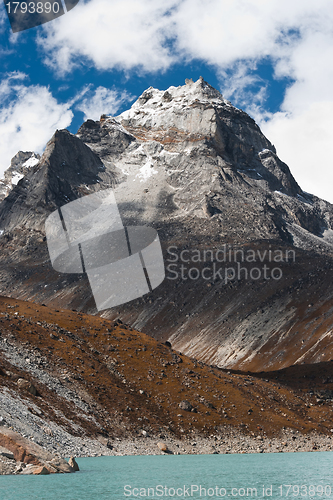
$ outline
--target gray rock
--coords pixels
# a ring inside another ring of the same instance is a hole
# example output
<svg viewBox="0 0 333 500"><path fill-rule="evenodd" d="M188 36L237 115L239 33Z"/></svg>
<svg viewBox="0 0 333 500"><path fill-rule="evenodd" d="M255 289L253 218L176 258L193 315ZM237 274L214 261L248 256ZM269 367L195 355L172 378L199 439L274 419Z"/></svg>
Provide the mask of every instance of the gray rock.
<svg viewBox="0 0 333 500"><path fill-rule="evenodd" d="M33 384L27 380L20 378L17 381L17 386L21 389L27 390L29 392L33 395L36 396L37 394L37 390Z"/></svg>
<svg viewBox="0 0 333 500"><path fill-rule="evenodd" d="M68 462L68 463L72 469L73 469L75 473L76 472L80 470L78 465L75 459L76 458L71 456Z"/></svg>
<svg viewBox="0 0 333 500"><path fill-rule="evenodd" d="M167 453L169 451L168 448L167 444L163 442L158 442L157 445L158 448L163 452Z"/></svg>
<svg viewBox="0 0 333 500"><path fill-rule="evenodd" d="M41 156L33 152L24 152L20 151L12 158L10 167L4 172L4 178L0 180L0 201L2 201L25 175L29 172L30 169L37 165Z"/></svg>
<svg viewBox="0 0 333 500"><path fill-rule="evenodd" d="M0 446L0 456L13 460L14 460L14 454L9 450L5 448Z"/></svg>
<svg viewBox="0 0 333 500"><path fill-rule="evenodd" d="M22 475L46 475L50 474L50 472L46 467L42 466L29 465L23 469L22 470L20 473Z"/></svg>
<svg viewBox="0 0 333 500"><path fill-rule="evenodd" d="M184 400L179 403L179 408L186 411L190 411L194 408L193 407L189 401L185 400Z"/></svg>

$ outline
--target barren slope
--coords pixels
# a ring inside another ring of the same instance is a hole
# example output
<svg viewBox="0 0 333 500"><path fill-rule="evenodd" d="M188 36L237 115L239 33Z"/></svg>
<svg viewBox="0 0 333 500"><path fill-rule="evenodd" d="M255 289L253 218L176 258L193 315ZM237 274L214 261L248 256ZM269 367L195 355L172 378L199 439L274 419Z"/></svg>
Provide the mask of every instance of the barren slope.
<svg viewBox="0 0 333 500"><path fill-rule="evenodd" d="M5 424L24 434L35 436L35 441L51 448L54 441L49 436L50 430L71 447L71 436L106 439L113 443L116 438L130 438L142 436L142 429L151 435L159 436L163 434L175 437L218 434L233 428L249 433L261 433L268 436L278 435L284 426L305 433L315 430L329 434L332 425L333 363L291 368L285 371L254 375L250 373L235 373L204 365L125 325L67 310L60 311L12 299L0 298L1 325L0 350L1 415ZM38 391L36 396L17 386L18 378L24 378L33 384ZM187 411L178 405L187 400L194 410ZM20 419L14 416L18 408Z"/></svg>

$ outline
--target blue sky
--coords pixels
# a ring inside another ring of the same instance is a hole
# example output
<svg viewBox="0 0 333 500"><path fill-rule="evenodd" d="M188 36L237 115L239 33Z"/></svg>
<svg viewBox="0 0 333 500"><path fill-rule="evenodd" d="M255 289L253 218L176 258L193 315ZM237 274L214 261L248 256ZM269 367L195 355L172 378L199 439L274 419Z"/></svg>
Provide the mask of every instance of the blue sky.
<svg viewBox="0 0 333 500"><path fill-rule="evenodd" d="M41 26L13 35L3 5L0 9L0 175L8 167L12 156L19 150L33 150L40 153L56 128L68 128L73 134L87 117L97 119L102 113L117 114L126 109L149 85L161 89L184 84L185 78L197 79L201 75L235 105L242 108L255 118L268 138L275 144L280 158L288 164L302 188L332 202L333 111L333 12L331 0L206 0L81 0L74 9L58 19Z"/></svg>

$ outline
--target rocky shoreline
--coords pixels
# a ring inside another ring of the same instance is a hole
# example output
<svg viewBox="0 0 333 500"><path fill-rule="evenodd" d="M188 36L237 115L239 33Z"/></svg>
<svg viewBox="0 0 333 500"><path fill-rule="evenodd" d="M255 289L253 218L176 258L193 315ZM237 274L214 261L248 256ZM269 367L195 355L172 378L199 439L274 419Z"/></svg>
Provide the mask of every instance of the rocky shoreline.
<svg viewBox="0 0 333 500"><path fill-rule="evenodd" d="M167 448L167 452L171 454L231 454L254 453L272 453L295 452L333 451L333 437L313 433L309 435L303 435L299 432L288 429L282 431L280 437L268 437L260 434L252 436L245 435L233 429L228 429L224 435L217 435L209 437L195 436L188 437L181 440L177 440L170 438L161 439L155 438L136 439L129 441L125 440L114 443L113 449L109 451L108 455L122 456L125 455L156 455L166 453L159 449L159 444L164 443Z"/></svg>
<svg viewBox="0 0 333 500"><path fill-rule="evenodd" d="M57 473L72 473L78 471L79 469L74 457L70 457L68 462L64 459L51 453L46 449L33 442L33 441L25 438L11 429L2 426L0 433L0 474L6 474L45 475Z"/></svg>
<svg viewBox="0 0 333 500"><path fill-rule="evenodd" d="M190 435L180 440L167 435L153 436L145 435L131 439L123 439L107 440L103 443L98 440L86 441L86 450L75 455L81 457L114 456L141 455L155 455L172 454L176 455L199 454L233 454L266 453L315 452L333 450L333 437L322 435L317 433L305 434L289 429L283 429L278 437L269 437L261 434L253 435L246 435L234 429L225 429L225 433L207 437ZM35 473L33 467L39 467L14 460L14 456L8 456L9 451L3 452L0 447L0 474L22 474ZM60 450L49 463L55 463L60 461L64 464L63 455ZM59 470L56 472L74 472L69 466L68 470ZM36 474L47 474L50 472L40 471Z"/></svg>

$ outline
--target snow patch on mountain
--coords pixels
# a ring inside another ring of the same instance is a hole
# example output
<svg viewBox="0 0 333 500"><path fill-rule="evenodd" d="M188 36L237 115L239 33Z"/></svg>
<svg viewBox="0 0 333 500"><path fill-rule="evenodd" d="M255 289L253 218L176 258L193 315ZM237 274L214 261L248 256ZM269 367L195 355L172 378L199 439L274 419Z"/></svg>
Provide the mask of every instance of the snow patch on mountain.
<svg viewBox="0 0 333 500"><path fill-rule="evenodd" d="M135 176L140 178L140 182L143 182L150 178L153 175L158 173L158 171L153 168L153 165L149 160L144 166L140 168L140 172Z"/></svg>
<svg viewBox="0 0 333 500"><path fill-rule="evenodd" d="M37 157L33 154L29 159L22 164L22 167L31 168L29 167L34 167L39 162L39 158Z"/></svg>
<svg viewBox="0 0 333 500"><path fill-rule="evenodd" d="M18 172L13 172L13 174L11 180L11 184L13 185L17 185L20 179L21 180L24 176L24 175Z"/></svg>
<svg viewBox="0 0 333 500"><path fill-rule="evenodd" d="M215 104L217 106L226 106L233 107L230 102L226 100L220 92L208 84L200 77L199 81L186 80L186 85L177 87L171 86L166 91L157 89L153 87L149 87L132 106L130 109L125 111L116 118L122 120L129 120L139 118L144 120L145 115L150 119L157 115L165 115L166 112L171 112L180 115L185 107L192 106Z"/></svg>

